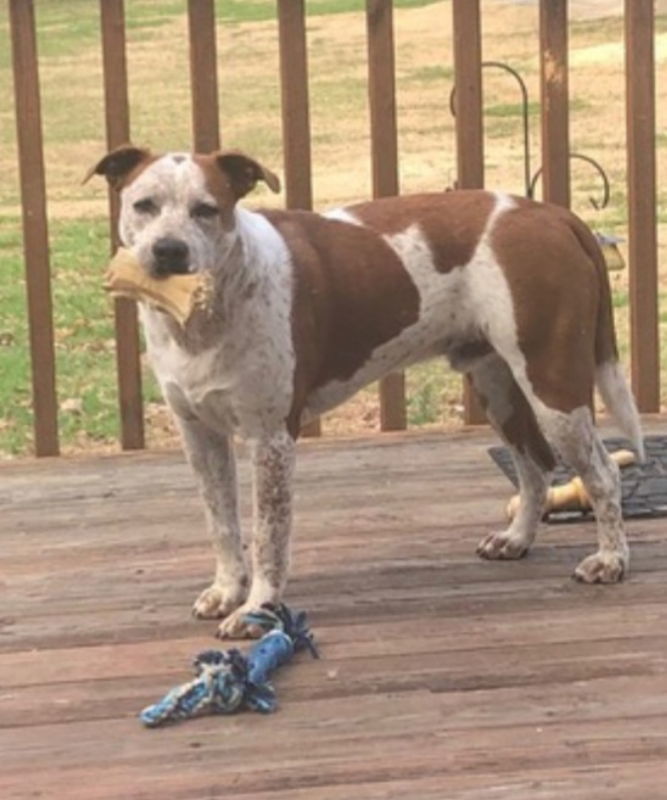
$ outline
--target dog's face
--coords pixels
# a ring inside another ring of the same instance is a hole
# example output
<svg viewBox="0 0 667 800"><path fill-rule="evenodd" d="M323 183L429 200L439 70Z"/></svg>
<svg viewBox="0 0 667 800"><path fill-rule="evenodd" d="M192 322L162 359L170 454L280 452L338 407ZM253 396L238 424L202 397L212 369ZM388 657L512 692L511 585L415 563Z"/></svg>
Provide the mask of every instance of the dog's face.
<svg viewBox="0 0 667 800"><path fill-rule="evenodd" d="M237 201L255 187L257 181L264 180L272 190L279 191L280 185L277 177L253 159L238 152L219 152L208 155L194 155L175 153L157 156L144 149L128 146L114 150L93 167L88 176L103 174L112 187L120 193L121 202L119 224L119 233L122 242L154 277L220 268L235 239L234 210Z"/></svg>

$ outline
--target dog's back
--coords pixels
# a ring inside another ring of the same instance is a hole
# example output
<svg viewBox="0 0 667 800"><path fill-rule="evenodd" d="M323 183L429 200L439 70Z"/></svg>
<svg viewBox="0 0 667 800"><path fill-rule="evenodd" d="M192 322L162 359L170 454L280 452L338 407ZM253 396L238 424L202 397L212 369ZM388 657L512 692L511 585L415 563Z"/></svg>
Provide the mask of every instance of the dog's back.
<svg viewBox="0 0 667 800"><path fill-rule="evenodd" d="M332 407L364 385L392 370L435 355L447 356L454 368L467 372L492 350L499 354L518 377L524 393L566 413L582 405L591 407L596 374L603 365L617 362L608 280L595 238L575 216L561 208L506 195L480 191L459 191L383 199L352 206L324 217L306 212L263 212L285 240L293 262L295 277L293 320L297 371L312 411L318 413Z"/></svg>

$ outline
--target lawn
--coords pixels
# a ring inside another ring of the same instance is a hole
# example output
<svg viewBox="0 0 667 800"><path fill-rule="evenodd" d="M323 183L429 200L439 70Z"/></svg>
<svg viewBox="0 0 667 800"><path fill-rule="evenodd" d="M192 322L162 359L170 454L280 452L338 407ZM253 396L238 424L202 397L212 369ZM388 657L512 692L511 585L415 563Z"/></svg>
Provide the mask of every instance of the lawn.
<svg viewBox="0 0 667 800"><path fill-rule="evenodd" d="M105 151L98 5L90 0L36 0L49 212L61 433L64 451L114 448L118 429L112 312L99 286L109 249L106 193L101 181L81 186L84 171ZM370 194L365 28L362 0L307 0L314 195L318 209L365 198ZM455 178L453 123L447 103L452 86L451 9L443 0L396 0L395 25L401 190L440 190ZM622 21L619 16L578 20L574 1L570 38L572 150L592 156L604 166L613 185L610 206L600 213L587 200L601 192L595 176L585 163L573 163L573 208L596 228L623 236L626 230ZM221 126L224 144L247 150L280 172L282 157L277 39L273 0L221 0L217 3ZM30 386L17 167L7 14L0 17L0 256L4 276L0 293L0 457L30 453L32 440ZM186 0L126 0L132 134L134 141L160 149L189 148L190 136ZM497 1L484 3L484 59L507 62L522 73L529 90L533 171L539 164L539 85L536 8ZM509 76L490 70L486 74L486 185L523 192L522 154L518 97ZM460 423L460 381L439 364L428 364L409 371L409 418L412 425L450 425ZM370 389L325 419L326 433L348 433L376 429L378 420L376 393ZM156 445L173 441L170 426L152 379L145 375L149 443ZM667 17L659 16L656 44L658 63L658 130L665 130L667 81L662 79L667 51ZM617 320L623 348L627 349L627 278L623 273L613 275ZM665 186L667 136L658 136L660 186ZM281 204L284 198L259 191L248 204ZM660 225L662 256L667 212L661 202Z"/></svg>

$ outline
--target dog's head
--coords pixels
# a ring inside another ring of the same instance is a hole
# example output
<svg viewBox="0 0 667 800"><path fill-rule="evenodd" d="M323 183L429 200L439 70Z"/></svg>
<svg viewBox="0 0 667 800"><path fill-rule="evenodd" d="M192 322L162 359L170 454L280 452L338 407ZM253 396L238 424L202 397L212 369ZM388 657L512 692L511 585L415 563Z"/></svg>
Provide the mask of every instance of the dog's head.
<svg viewBox="0 0 667 800"><path fill-rule="evenodd" d="M264 181L275 192L280 191L280 182L274 174L253 159L238 151L222 151L204 155L177 153L156 155L145 149L127 145L113 150L92 167L85 179L102 174L120 197L119 235L123 245L129 249L154 277L216 268L234 240L234 211L237 201L251 191L259 181Z"/></svg>

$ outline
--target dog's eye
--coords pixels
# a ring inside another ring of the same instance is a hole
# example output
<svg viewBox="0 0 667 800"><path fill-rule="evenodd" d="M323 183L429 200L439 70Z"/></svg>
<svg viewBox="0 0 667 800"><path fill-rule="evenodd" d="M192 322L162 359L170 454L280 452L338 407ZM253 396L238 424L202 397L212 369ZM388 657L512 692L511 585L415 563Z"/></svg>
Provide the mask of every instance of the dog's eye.
<svg viewBox="0 0 667 800"><path fill-rule="evenodd" d="M133 205L134 210L140 213L155 215L159 210L157 205L153 199L149 198L145 198L135 202Z"/></svg>
<svg viewBox="0 0 667 800"><path fill-rule="evenodd" d="M206 219L210 219L218 215L218 209L215 205L208 203L202 202L195 204L191 210L191 215L196 218Z"/></svg>

